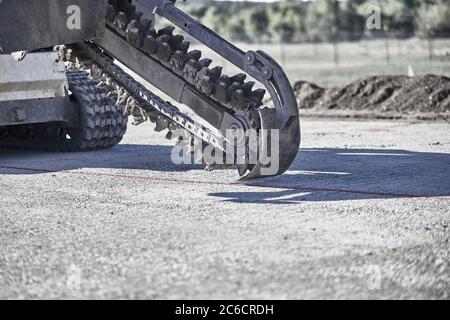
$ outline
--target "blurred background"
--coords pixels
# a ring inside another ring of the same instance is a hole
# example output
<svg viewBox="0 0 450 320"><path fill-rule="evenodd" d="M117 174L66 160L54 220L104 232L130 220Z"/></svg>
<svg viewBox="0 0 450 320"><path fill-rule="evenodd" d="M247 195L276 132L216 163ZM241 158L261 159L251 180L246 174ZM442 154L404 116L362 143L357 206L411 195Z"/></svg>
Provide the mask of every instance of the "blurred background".
<svg viewBox="0 0 450 320"><path fill-rule="evenodd" d="M189 0L177 4L201 22L245 50L250 49L261 49L272 55L285 69L292 83L302 79L324 87L341 86L354 80L373 75L412 75L436 74L450 76L450 0L391 0L387 1L365 0L326 0L304 1L299 0L271 1L237 1ZM207 56L212 56L217 63L223 65L228 73L237 72L234 68L222 59L209 52Z"/></svg>

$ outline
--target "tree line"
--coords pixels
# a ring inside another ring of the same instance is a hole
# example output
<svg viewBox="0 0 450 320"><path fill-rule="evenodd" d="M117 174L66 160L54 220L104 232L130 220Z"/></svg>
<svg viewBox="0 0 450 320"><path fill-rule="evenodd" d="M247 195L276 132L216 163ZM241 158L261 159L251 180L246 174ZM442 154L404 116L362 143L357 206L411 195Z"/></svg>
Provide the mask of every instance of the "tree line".
<svg viewBox="0 0 450 320"><path fill-rule="evenodd" d="M316 42L338 40L356 40L373 37L383 37L387 34L405 38L414 36L423 37L450 37L450 0L317 0L313 1L289 0L270 3L265 3L204 0L196 0L180 4L185 10L204 24L216 31L236 41L256 42ZM368 17L379 14L380 28L368 30L367 23Z"/></svg>

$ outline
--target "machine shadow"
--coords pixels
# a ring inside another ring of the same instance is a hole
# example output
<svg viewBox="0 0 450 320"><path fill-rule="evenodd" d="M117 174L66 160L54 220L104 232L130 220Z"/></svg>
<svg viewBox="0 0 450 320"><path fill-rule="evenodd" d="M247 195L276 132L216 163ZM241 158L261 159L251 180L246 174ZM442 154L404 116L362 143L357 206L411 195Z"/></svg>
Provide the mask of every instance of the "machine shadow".
<svg viewBox="0 0 450 320"><path fill-rule="evenodd" d="M300 149L297 158L288 172L282 176L246 182L247 186L258 186L274 188L268 192L266 188L262 188L257 191L211 193L208 195L223 198L227 201L241 203L257 203L286 204L299 203L307 201L329 201L394 198L450 196L450 154L413 152L401 150L369 149Z"/></svg>
<svg viewBox="0 0 450 320"><path fill-rule="evenodd" d="M144 145L120 144L110 149L92 152L66 153L40 152L17 150L10 150L0 149L0 174L38 174L50 171L62 171L75 170L84 168L125 169L138 170L165 171L178 171L201 170L205 169L203 165L195 164L177 165L172 162L171 158L172 146L160 145Z"/></svg>
<svg viewBox="0 0 450 320"><path fill-rule="evenodd" d="M235 186L242 191L239 185L266 187L270 188L260 188L256 191L216 192L207 195L238 203L256 203L289 204L307 201L328 201L416 197L450 196L450 154L438 153L415 152L400 150L370 149L301 149L290 170L281 176L243 182ZM205 169L203 165L191 164L175 165L171 159L172 146L159 145L141 145L121 144L109 150L79 153L54 153L7 150L0 150L0 174L16 175L73 170L84 168L102 168L180 172Z"/></svg>

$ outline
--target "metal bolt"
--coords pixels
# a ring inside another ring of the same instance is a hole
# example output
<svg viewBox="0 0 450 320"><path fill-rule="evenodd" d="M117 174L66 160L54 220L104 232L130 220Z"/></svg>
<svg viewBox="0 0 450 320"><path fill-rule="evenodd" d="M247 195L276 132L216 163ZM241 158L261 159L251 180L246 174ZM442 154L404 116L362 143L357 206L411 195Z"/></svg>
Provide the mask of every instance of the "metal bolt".
<svg viewBox="0 0 450 320"><path fill-rule="evenodd" d="M254 52L252 51L248 51L245 56L245 64L249 65L253 65L254 64L256 59L255 56Z"/></svg>
<svg viewBox="0 0 450 320"><path fill-rule="evenodd" d="M269 80L273 75L273 71L271 67L269 66L264 66L261 71L263 76L266 80Z"/></svg>

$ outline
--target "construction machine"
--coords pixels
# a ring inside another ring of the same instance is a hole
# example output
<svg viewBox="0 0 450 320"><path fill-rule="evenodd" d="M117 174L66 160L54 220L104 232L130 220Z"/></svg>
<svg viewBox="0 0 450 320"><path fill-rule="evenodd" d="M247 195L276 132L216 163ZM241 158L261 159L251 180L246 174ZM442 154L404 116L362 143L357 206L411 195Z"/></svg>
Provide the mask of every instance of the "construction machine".
<svg viewBox="0 0 450 320"><path fill-rule="evenodd" d="M236 165L242 178L248 179L282 174L288 169L297 154L300 142L300 129L298 108L292 88L282 68L264 51L242 51L179 9L172 0L0 0L0 147L28 148L61 151L86 151L112 147L120 142L126 130L128 116L133 116L135 125L150 121L158 132L165 131L167 139L175 139L178 146L188 146L210 170L218 165ZM189 39L195 39L240 69L242 73L225 75L221 66L213 66L213 61L197 50L192 50ZM165 26L156 30L155 18L165 22ZM215 157L205 157L205 149L209 148ZM270 105L263 104L266 94L270 95ZM164 94L165 100L155 93L156 89Z"/></svg>

